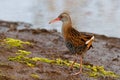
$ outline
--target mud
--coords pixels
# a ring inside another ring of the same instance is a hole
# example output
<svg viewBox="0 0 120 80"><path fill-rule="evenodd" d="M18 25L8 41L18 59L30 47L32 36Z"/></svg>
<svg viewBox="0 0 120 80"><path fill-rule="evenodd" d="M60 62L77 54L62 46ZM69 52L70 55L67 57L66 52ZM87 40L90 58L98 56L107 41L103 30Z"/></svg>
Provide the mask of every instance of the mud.
<svg viewBox="0 0 120 80"><path fill-rule="evenodd" d="M72 76L71 73L74 73L80 69L75 69L72 71L71 71L67 68L69 67L56 65L40 62L37 63L37 66L33 67L32 68L24 64L19 63L17 62L9 61L8 58L10 56L14 56L16 51L16 48L11 49L7 49L3 47L0 46L0 80L120 80L120 79L116 79L111 77L102 77L96 78L88 77L85 73L84 75L85 70L83 68L83 74L82 74L76 76ZM49 30L43 29L35 29L29 28L19 29L21 30L16 29L11 31L4 30L6 27L1 25L2 26L0 26L2 30L0 34L0 40L5 39L3 38L9 37L31 42L34 45L30 46L25 46L24 50L30 51L33 53L29 56L31 57L35 57L35 56L39 57L43 57L47 58L52 59L60 58L66 60L72 60L77 59L77 56L73 55L70 54L64 43L64 41L61 34L55 30L47 31ZM95 40L93 44L93 48L92 48L89 50L84 58L84 65L87 61L90 64L95 65L104 66L106 70L115 72L116 74L120 74L120 40L119 38L109 37L103 35L99 35L95 34ZM38 78L32 77L31 74L37 74L38 76ZM6 28L9 30L9 27ZM8 23L6 22L6 24L10 24ZM79 58L78 61L79 63Z"/></svg>

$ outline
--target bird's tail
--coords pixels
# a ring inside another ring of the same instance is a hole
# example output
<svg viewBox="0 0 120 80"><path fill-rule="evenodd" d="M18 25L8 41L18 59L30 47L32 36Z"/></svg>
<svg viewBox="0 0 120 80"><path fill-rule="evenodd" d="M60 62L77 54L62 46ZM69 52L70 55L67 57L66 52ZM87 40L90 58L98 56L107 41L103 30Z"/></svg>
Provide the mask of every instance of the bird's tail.
<svg viewBox="0 0 120 80"><path fill-rule="evenodd" d="M86 44L88 48L89 49L92 45L93 40L94 42L94 36L92 36L90 40L86 41L85 45Z"/></svg>

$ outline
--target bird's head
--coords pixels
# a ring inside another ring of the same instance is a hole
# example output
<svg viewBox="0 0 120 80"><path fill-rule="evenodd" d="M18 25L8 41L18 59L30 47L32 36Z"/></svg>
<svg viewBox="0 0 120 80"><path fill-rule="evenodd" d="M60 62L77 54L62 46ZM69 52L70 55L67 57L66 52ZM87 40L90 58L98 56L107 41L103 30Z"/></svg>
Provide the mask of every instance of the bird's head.
<svg viewBox="0 0 120 80"><path fill-rule="evenodd" d="M58 16L58 17L53 20L49 22L49 24L53 23L57 21L68 22L70 19L71 21L69 14L65 12L64 12L62 13Z"/></svg>

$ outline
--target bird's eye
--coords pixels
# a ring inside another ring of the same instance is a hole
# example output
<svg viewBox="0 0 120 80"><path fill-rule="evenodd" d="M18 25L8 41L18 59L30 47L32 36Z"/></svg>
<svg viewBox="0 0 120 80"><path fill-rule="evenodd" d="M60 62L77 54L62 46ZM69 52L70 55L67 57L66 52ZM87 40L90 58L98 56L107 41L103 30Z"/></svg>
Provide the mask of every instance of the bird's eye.
<svg viewBox="0 0 120 80"><path fill-rule="evenodd" d="M63 18L64 17L60 15L59 18Z"/></svg>

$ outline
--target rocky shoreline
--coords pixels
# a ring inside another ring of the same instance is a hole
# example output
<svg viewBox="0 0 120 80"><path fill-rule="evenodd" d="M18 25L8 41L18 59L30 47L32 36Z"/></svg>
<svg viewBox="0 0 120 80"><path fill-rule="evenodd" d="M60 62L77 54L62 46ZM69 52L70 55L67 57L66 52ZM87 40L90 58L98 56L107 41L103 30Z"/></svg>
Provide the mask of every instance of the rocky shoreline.
<svg viewBox="0 0 120 80"><path fill-rule="evenodd" d="M114 78L109 76L94 78L95 77L90 77L84 73L87 71L83 70L83 74L76 76L71 76L70 73L78 70L80 69L75 69L72 71L69 70L68 67L64 66L61 66L47 63L41 62L40 61L35 64L38 66L32 67L32 68L24 64L14 61L10 61L7 59L11 56L15 56L15 54L17 51L18 50L23 50L30 51L32 54L29 55L29 57L36 57L34 56L46 58L54 60L60 58L60 59L72 61L77 58L76 56L68 54L70 53L66 47L64 43L64 41L61 34L55 30L51 30L51 31L44 29L34 29L30 28L32 25L28 23L16 22L14 22L0 21L0 28L1 26L0 35L0 40L1 44L0 48L0 80L120 80L120 78ZM95 40L93 44L93 48L88 51L87 54L84 59L84 63L85 65L87 61L89 65L90 64L100 66L104 66L105 70L114 72L115 73L119 75L120 75L120 39L118 38L109 37L102 35L95 34ZM17 39L24 41L27 41L33 44L32 46L28 46L24 45L24 48L7 48L2 45L2 44L6 38L10 38ZM15 28L18 26L23 26L24 28L19 30L19 29ZM4 30L4 28L7 28L7 30ZM27 25L27 29L26 27Z"/></svg>

